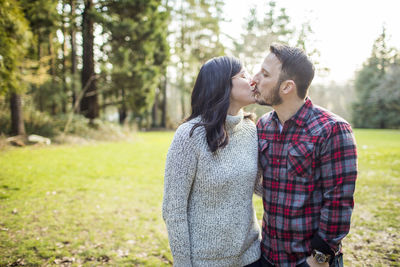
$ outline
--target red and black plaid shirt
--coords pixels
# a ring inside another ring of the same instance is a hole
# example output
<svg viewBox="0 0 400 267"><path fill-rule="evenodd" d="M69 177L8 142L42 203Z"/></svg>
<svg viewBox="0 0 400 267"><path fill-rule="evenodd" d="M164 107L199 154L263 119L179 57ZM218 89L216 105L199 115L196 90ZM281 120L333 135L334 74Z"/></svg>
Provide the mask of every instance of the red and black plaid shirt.
<svg viewBox="0 0 400 267"><path fill-rule="evenodd" d="M313 105L310 99L306 99L305 103L295 115L283 125L282 133L279 129L279 122L276 112L271 112L263 116L257 123L259 146L259 158L263 173L263 198L264 212L261 250L264 257L272 263L279 266L294 266L304 261L314 248L326 253L334 254L340 242L349 232L351 215L354 203L353 198L357 173L357 157L355 141L350 125L339 117L319 107Z"/></svg>

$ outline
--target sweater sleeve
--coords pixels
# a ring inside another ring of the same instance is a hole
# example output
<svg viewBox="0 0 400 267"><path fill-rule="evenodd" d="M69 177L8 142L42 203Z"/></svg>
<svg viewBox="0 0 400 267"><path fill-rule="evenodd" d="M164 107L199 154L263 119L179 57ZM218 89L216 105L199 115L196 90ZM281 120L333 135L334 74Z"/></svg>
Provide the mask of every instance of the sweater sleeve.
<svg viewBox="0 0 400 267"><path fill-rule="evenodd" d="M195 144L195 135L189 138L189 125L182 124L178 129L175 134L174 138L168 152L165 169L163 202L162 211L163 218L166 224L172 254L174 262L174 266L192 266L190 255L191 255L190 246L190 240L187 215L188 200L192 185L195 176L197 164L197 158Z"/></svg>

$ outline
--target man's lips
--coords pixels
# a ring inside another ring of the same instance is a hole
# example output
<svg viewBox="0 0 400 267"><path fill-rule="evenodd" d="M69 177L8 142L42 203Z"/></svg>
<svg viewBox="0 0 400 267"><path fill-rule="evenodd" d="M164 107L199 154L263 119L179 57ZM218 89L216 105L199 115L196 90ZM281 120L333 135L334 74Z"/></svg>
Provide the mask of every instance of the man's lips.
<svg viewBox="0 0 400 267"><path fill-rule="evenodd" d="M250 85L252 88L252 90L251 91L255 94L259 94L259 93L256 82L254 82L254 81L250 83Z"/></svg>
<svg viewBox="0 0 400 267"><path fill-rule="evenodd" d="M253 93L256 94L260 94L258 90L257 85L255 85L252 90Z"/></svg>

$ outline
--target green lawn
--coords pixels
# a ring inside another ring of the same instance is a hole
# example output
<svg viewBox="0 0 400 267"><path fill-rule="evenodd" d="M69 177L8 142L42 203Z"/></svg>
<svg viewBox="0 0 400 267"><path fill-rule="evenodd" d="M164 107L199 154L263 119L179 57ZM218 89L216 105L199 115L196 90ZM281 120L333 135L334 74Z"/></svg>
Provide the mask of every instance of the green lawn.
<svg viewBox="0 0 400 267"><path fill-rule="evenodd" d="M163 187L163 173L166 154L173 135L172 132L138 133L131 142L102 143L82 146L64 146L13 148L0 153L0 266L15 265L41 266L61 264L65 266L96 266L103 265L122 266L170 266L172 261L165 227L161 217L161 206ZM345 264L349 266L400 266L400 162L400 131L357 130L356 135L358 146L360 175L357 183L355 208L351 232L344 242ZM258 217L261 218L262 208L260 199L255 198Z"/></svg>

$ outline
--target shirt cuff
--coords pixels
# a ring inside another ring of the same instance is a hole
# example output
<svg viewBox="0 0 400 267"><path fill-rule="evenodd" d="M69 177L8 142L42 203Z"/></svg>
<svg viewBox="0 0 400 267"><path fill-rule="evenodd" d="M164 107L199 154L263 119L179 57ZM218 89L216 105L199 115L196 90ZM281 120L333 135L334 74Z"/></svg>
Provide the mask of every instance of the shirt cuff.
<svg viewBox="0 0 400 267"><path fill-rule="evenodd" d="M328 245L328 243L324 240L316 233L313 237L311 241L311 245L312 249L315 249L325 254L328 254L332 256L332 258L335 257L335 253L332 248Z"/></svg>

